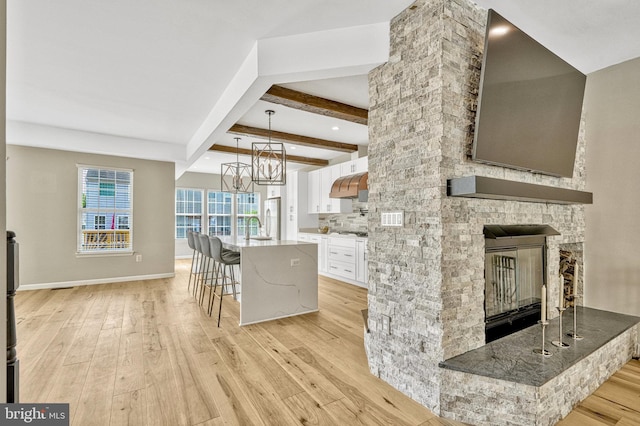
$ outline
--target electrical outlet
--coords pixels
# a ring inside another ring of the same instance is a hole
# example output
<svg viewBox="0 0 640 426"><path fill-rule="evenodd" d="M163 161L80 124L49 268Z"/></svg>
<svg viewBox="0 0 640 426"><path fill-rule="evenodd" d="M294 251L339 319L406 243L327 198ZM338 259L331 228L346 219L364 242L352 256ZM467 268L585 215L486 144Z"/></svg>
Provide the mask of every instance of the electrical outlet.
<svg viewBox="0 0 640 426"><path fill-rule="evenodd" d="M296 267L300 265L300 259L298 258L294 258L296 259L291 259L290 263L291 267Z"/></svg>
<svg viewBox="0 0 640 426"><path fill-rule="evenodd" d="M136 254L135 259L136 262L138 263L142 262L142 255L140 254Z"/></svg>
<svg viewBox="0 0 640 426"><path fill-rule="evenodd" d="M382 327L383 331L387 333L387 334L391 334L390 321L390 317L387 315L382 315Z"/></svg>

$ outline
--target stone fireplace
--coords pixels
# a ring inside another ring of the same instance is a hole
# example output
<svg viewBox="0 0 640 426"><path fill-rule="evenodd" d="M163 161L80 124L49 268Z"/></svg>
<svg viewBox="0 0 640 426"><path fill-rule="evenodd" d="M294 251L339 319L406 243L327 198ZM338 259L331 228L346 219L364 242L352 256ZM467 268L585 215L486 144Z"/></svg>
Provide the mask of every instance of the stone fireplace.
<svg viewBox="0 0 640 426"><path fill-rule="evenodd" d="M460 383L454 383L439 365L443 361L481 347L486 344L485 283L485 225L545 224L558 231L558 235L548 235L542 261L547 265L559 265L560 247L581 245L584 240L584 206L580 204L497 199L460 198L447 196L447 180L473 175L571 190L583 190L585 186L585 152L584 125L580 130L573 178L560 178L476 163L469 159L487 12L467 0L419 0L391 21L389 61L370 72L369 151L369 333L364 337L371 372L438 414L451 412L449 396ZM546 267L542 275L550 300L558 300L560 288L558 268ZM381 212L404 211L404 227L381 226ZM557 317L556 311L549 309L549 318ZM535 299L535 285L530 296Z"/></svg>

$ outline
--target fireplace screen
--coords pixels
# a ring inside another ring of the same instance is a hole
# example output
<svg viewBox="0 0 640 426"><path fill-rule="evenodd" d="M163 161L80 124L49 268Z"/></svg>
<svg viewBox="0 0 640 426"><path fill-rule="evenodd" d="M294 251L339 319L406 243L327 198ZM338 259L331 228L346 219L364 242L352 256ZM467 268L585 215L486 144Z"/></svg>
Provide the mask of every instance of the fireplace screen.
<svg viewBox="0 0 640 426"><path fill-rule="evenodd" d="M495 251L488 251L485 258L485 279L486 287L485 291L486 313L487 318L519 309L540 302L540 292L544 277L543 256L543 247L537 247L527 248L522 247Z"/></svg>
<svg viewBox="0 0 640 426"><path fill-rule="evenodd" d="M535 324L540 317L540 300L541 288L546 278L545 248L547 236L560 234L548 225L484 225L485 243L485 301L486 341L489 342Z"/></svg>

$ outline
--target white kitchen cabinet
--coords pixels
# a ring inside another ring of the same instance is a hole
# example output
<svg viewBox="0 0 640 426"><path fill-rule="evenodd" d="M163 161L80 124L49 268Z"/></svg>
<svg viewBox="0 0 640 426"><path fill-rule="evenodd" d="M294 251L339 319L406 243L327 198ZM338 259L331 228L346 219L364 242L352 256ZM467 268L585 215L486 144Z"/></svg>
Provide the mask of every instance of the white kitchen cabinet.
<svg viewBox="0 0 640 426"><path fill-rule="evenodd" d="M356 241L356 281L360 282L366 287L368 287L368 248L367 246L368 240L364 238L357 238Z"/></svg>
<svg viewBox="0 0 640 426"><path fill-rule="evenodd" d="M357 237L350 235L319 235L309 234L310 240L318 241L319 273L323 275L362 287L367 288L368 284L367 238Z"/></svg>
<svg viewBox="0 0 640 426"><path fill-rule="evenodd" d="M308 173L308 183L307 187L308 203L308 213L313 214L320 213L320 207L321 203L320 196L321 191L320 186L320 174L322 169L318 169Z"/></svg>
<svg viewBox="0 0 640 426"><path fill-rule="evenodd" d="M368 158L366 155L365 157L361 157L355 160L348 161L340 164L341 168L340 170L341 176L346 176L358 173L368 172Z"/></svg>
<svg viewBox="0 0 640 426"><path fill-rule="evenodd" d="M352 199L338 199L330 198L329 195L334 181L340 177L340 165L335 165L312 171L308 173L308 213L352 213Z"/></svg>
<svg viewBox="0 0 640 426"><path fill-rule="evenodd" d="M298 240L298 232L300 228L317 228L317 216L308 214L308 191L306 190L308 185L308 173L297 171L287 173L286 198L286 202L282 208L282 214L286 221L286 225L285 230L286 240Z"/></svg>
<svg viewBox="0 0 640 426"><path fill-rule="evenodd" d="M321 169L320 178L320 213L352 213L352 199L336 198L330 198L329 195L333 184L337 179L341 177L340 172L340 164Z"/></svg>
<svg viewBox="0 0 640 426"><path fill-rule="evenodd" d="M332 199L329 198L329 194L331 190L331 187L334 181L336 166L329 166L321 169L320 174L320 210L324 213L331 212L332 206Z"/></svg>
<svg viewBox="0 0 640 426"><path fill-rule="evenodd" d="M353 238L329 237L328 240L328 273L352 280L356 280L356 242Z"/></svg>
<svg viewBox="0 0 640 426"><path fill-rule="evenodd" d="M318 246L318 273L327 273L327 236L319 234L307 234L309 237L309 242L315 242Z"/></svg>
<svg viewBox="0 0 640 426"><path fill-rule="evenodd" d="M267 198L275 198L282 197L284 191L283 190L284 185L267 185Z"/></svg>

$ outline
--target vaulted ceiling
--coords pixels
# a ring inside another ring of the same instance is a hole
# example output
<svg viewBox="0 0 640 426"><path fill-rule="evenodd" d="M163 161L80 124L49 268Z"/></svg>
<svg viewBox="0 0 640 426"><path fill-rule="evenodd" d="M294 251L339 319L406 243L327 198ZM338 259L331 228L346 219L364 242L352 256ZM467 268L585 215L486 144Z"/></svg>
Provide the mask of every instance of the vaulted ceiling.
<svg viewBox="0 0 640 426"><path fill-rule="evenodd" d="M269 120L264 112L267 108L277 111L272 120L272 130L283 133L289 157L303 162L290 162L292 168L307 167L306 159L330 161L368 143L367 127L361 115L368 107L367 72L388 59L388 21L411 4L412 0L307 0L300 2L277 0L245 0L232 2L149 0L58 0L7 0L7 143L162 160L175 162L178 175L185 171L219 172L219 163L235 158L235 138L241 136L240 148L250 149L251 142L262 139ZM481 7L491 7L585 73L640 56L640 28L633 20L640 15L640 4L632 0L501 1L475 0ZM342 109L315 97L354 106L347 115L335 116L325 111ZM273 84L278 86L264 96Z"/></svg>

